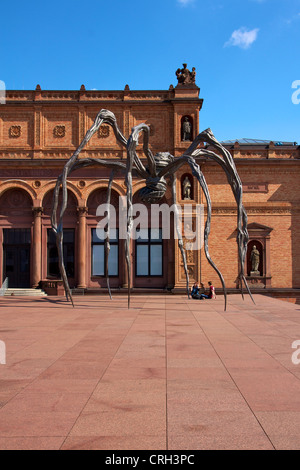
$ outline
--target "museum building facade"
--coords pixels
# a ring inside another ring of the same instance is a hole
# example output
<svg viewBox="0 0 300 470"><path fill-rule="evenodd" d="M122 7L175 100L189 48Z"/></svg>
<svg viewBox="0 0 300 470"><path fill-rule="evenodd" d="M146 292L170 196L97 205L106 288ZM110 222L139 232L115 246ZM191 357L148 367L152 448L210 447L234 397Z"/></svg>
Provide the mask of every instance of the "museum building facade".
<svg viewBox="0 0 300 470"><path fill-rule="evenodd" d="M133 127L144 122L150 127L149 146L153 153L169 152L176 157L182 156L199 132L199 117L203 102L199 95L200 89L193 83L179 84L175 88L171 85L168 90L130 90L128 86L122 91L87 91L83 85L79 91L43 91L39 85L32 91L6 91L6 104L0 105L0 285L8 277L9 287L32 287L43 286L48 293L58 293L60 284L55 236L51 228L51 216L54 187L58 176L94 121L98 112L103 108L113 112L123 135L128 138ZM300 148L296 143L243 140L223 142L232 154L243 184L244 202L248 215L249 244L246 271L252 289L300 289ZM98 237L96 229L99 219L96 213L98 205L105 202L110 173L108 169L97 166L76 170L68 180L68 205L64 221L64 257L67 274L72 288L91 290L105 288L104 266L105 260L104 240ZM227 288L238 288L238 253L236 241L237 210L235 201L222 168L210 159L202 158L199 163L208 185L213 207L211 234L209 241L210 254L224 276ZM172 231L170 241L161 237L162 222L156 228L159 236L152 238L150 230L139 239L131 241L132 275L132 287L139 289L168 289L180 292L185 286L185 273L177 242ZM126 149L119 144L110 125L101 126L82 151L79 158L98 158L126 163ZM204 196L188 165L184 165L176 174L177 202L183 207L188 204L194 215L198 204L205 204ZM111 241L109 269L111 287L123 289L128 286L125 262L124 244L117 230ZM184 237L190 281L213 282L218 289L220 285L218 277L206 260L203 250L191 251ZM112 184L112 202L118 215L120 196L126 196L125 174L118 170ZM133 181L133 202L140 202L138 192L146 183L134 174ZM257 272L253 273L250 256L254 246L258 252L259 261ZM171 186L169 184L163 202L172 205ZM141 143L137 148L137 154L146 166L146 160Z"/></svg>

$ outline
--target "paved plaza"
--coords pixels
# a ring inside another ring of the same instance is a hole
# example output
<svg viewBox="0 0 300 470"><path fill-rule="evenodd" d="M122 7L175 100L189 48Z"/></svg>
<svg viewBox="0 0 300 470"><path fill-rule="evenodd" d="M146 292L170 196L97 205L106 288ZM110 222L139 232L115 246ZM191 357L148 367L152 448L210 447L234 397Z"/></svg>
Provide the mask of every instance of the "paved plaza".
<svg viewBox="0 0 300 470"><path fill-rule="evenodd" d="M238 295L229 295L229 305L226 313L222 295L215 300L196 301L177 295L134 296L128 311L126 295L115 296L111 302L107 296L76 296L74 309L61 298L0 298L0 340L6 344L6 365L0 365L0 449L42 449L167 450L222 449L300 449L300 366L292 362L292 354L298 358L291 344L300 338L300 305L281 301L260 295L254 295L256 306L247 296L244 300Z"/></svg>

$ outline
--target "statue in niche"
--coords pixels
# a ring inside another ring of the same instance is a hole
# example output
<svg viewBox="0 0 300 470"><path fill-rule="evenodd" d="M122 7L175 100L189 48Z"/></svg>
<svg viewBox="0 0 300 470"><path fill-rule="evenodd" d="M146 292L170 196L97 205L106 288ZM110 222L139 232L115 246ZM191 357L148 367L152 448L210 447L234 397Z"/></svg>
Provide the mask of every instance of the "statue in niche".
<svg viewBox="0 0 300 470"><path fill-rule="evenodd" d="M189 178L186 176L183 182L182 191L184 201L185 200L191 200L191 193L192 185Z"/></svg>
<svg viewBox="0 0 300 470"><path fill-rule="evenodd" d="M186 116L184 119L182 126L182 140L185 141L191 141L191 135L192 127L188 117Z"/></svg>
<svg viewBox="0 0 300 470"><path fill-rule="evenodd" d="M260 254L258 250L257 249L256 245L254 245L250 255L251 265L252 270L251 273L255 274L259 274L258 267L259 269L260 258Z"/></svg>

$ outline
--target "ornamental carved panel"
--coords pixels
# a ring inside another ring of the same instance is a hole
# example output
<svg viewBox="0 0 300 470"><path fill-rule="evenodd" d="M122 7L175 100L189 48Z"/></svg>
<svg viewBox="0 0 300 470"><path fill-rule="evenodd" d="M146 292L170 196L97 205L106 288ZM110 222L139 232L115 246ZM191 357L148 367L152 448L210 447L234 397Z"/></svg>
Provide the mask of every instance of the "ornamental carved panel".
<svg viewBox="0 0 300 470"><path fill-rule="evenodd" d="M117 140L111 126L107 124L103 123L87 144L85 149L97 149L97 159L99 156L98 149L111 149L113 158L117 155L116 152L118 150L124 150L124 148ZM100 109L96 108L94 109L88 110L86 117L85 124L85 131L92 126L97 115ZM123 113L117 110L111 109L111 111L115 114L118 126L124 135L123 124ZM100 158L105 158L103 153Z"/></svg>
<svg viewBox="0 0 300 470"><path fill-rule="evenodd" d="M28 150L33 144L34 120L34 112L21 110L9 110L9 112L3 111L3 113L1 108L0 125L0 148L7 150L11 156L10 148Z"/></svg>
<svg viewBox="0 0 300 470"><path fill-rule="evenodd" d="M77 146L79 142L79 114L75 112L63 112L59 109L52 108L50 112L48 109L43 112L43 116L41 124L41 128L43 129L43 137L41 143L42 147L46 150L52 148L58 149L59 148L66 148L70 149Z"/></svg>
<svg viewBox="0 0 300 470"><path fill-rule="evenodd" d="M104 139L109 137L110 133L110 127L107 125L103 125L102 127L101 125L98 131L98 138L100 138Z"/></svg>
<svg viewBox="0 0 300 470"><path fill-rule="evenodd" d="M21 135L21 131L22 129L20 125L14 125L9 128L9 137L12 138L19 138Z"/></svg>
<svg viewBox="0 0 300 470"><path fill-rule="evenodd" d="M64 138L66 134L66 129L64 125L56 125L53 130L53 133L54 137L59 138Z"/></svg>

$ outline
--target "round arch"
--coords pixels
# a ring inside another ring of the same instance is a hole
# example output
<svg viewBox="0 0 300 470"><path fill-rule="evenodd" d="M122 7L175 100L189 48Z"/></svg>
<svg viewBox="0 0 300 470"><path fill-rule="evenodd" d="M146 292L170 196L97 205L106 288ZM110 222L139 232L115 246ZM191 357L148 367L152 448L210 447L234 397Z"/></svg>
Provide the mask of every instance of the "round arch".
<svg viewBox="0 0 300 470"><path fill-rule="evenodd" d="M97 181L89 184L85 189L86 201L87 201L92 192L93 192L98 189L107 189L109 181L109 179L102 179L104 180ZM114 181L112 183L112 189L116 191L117 192L119 196L126 196L126 191L121 185Z"/></svg>
<svg viewBox="0 0 300 470"><path fill-rule="evenodd" d="M16 188L24 190L29 196L31 199L33 205L33 200L37 199L37 194L35 190L26 182L22 180L10 180L8 181L4 181L4 182L0 184L0 197L7 191L12 189L16 189Z"/></svg>
<svg viewBox="0 0 300 470"><path fill-rule="evenodd" d="M73 194L76 199L77 203L78 206L79 204L79 200L83 199L82 198L82 194L80 190L73 184L69 182L67 182L67 189ZM48 182L43 186L41 194L41 201L43 201L45 197L49 192L55 188L56 184L56 180L53 180Z"/></svg>

